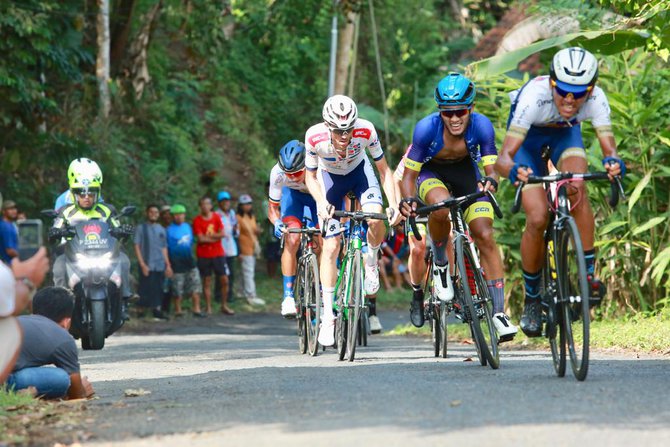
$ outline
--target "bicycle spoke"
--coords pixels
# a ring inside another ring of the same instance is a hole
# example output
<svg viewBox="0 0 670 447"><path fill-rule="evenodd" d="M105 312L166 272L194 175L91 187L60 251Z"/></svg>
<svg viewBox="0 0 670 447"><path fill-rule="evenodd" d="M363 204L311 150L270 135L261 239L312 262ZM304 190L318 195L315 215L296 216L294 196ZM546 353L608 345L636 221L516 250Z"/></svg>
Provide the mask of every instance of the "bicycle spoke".
<svg viewBox="0 0 670 447"><path fill-rule="evenodd" d="M564 377L566 366L566 353L565 332L561 327L562 318L560 310L557 306L558 300L558 294L556 278L555 257L555 252L553 246L553 242L549 241L546 248L545 253L546 258L542 273L543 306L546 316L545 334L549 341L552 354L553 365L556 373L559 377Z"/></svg>
<svg viewBox="0 0 670 447"><path fill-rule="evenodd" d="M361 252L356 252L352 260L352 264L350 272L350 289L349 293L348 322L347 349L346 357L350 361L354 361L355 355L356 345L358 341L358 333L362 307L362 269Z"/></svg>

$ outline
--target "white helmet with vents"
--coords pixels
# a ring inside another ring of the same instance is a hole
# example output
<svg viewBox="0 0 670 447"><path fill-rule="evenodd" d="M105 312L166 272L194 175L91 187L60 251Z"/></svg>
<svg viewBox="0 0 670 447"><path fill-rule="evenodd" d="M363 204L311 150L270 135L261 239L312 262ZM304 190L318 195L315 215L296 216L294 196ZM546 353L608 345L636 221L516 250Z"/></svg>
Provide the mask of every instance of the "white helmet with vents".
<svg viewBox="0 0 670 447"><path fill-rule="evenodd" d="M343 95L334 95L328 99L324 105L322 115L325 122L331 129L349 129L353 127L358 115L356 104L351 98Z"/></svg>
<svg viewBox="0 0 670 447"><path fill-rule="evenodd" d="M551 80L561 89L567 92L579 93L587 90L595 84L598 76L598 62L593 54L579 47L572 47L558 51L555 55L551 64L550 73Z"/></svg>

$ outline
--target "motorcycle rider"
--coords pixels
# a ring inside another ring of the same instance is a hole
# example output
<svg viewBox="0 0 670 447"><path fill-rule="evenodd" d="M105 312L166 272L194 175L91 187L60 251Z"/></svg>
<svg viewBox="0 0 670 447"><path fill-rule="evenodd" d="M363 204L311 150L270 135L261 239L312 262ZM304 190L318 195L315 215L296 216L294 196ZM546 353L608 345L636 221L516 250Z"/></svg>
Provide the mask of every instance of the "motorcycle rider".
<svg viewBox="0 0 670 447"><path fill-rule="evenodd" d="M134 231L132 225L126 224L121 225L115 217L117 213L113 206L99 201L103 178L102 173L97 163L87 158L77 158L71 162L68 171L69 190L75 202L62 207L48 233L49 239L53 240L68 237L67 227L86 220L102 220L110 223L110 234L116 238L132 235ZM122 302L121 315L123 320L128 320L128 301L131 295L129 277L130 261L126 254L121 251L119 257L122 278L121 291ZM61 254L57 257L53 267L54 285L68 288L68 283L65 254Z"/></svg>

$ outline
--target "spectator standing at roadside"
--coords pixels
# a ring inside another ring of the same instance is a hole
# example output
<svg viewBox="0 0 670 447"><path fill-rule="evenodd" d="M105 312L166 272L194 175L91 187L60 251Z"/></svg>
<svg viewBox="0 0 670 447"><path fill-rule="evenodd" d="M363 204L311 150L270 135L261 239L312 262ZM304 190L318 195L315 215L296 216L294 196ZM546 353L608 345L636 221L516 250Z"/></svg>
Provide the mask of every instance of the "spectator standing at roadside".
<svg viewBox="0 0 670 447"><path fill-rule="evenodd" d="M159 221L160 225L166 228L171 224L173 220L173 216L171 213L171 206L169 205L164 205L160 207L160 212Z"/></svg>
<svg viewBox="0 0 670 447"><path fill-rule="evenodd" d="M194 239L191 226L185 222L186 208L180 204L175 204L170 208L173 220L167 229L167 243L170 262L173 269L172 286L172 291L175 301L175 316L183 316L182 305L182 297L189 294L192 299L192 311L194 316L201 318L207 315L200 310L200 294L202 287L200 276L193 255L193 245Z"/></svg>
<svg viewBox="0 0 670 447"><path fill-rule="evenodd" d="M70 290L60 287L46 287L36 293L33 300L33 315L18 316L18 320L23 333L23 341L18 359L6 382L9 389L20 390L32 387L37 388L37 395L47 398L59 398L74 399L91 397L95 392L85 376L81 376L77 347L73 338L68 332L74 305L74 296Z"/></svg>
<svg viewBox="0 0 670 447"><path fill-rule="evenodd" d="M256 253L259 249L259 243L258 238L260 231L253 210L253 201L250 195L246 194L242 194L239 198L237 214L240 231L239 242L239 253L242 269L244 288L244 294L249 304L254 305L264 305L266 301L256 296L255 275L255 269Z"/></svg>
<svg viewBox="0 0 670 447"><path fill-rule="evenodd" d="M151 309L155 318L162 319L168 319L162 309L164 279L172 277L172 270L167 251L167 240L165 230L158 222L159 210L157 205L151 204L146 207L147 221L136 228L134 239L135 252L140 267L139 284L139 293L140 297L139 306Z"/></svg>
<svg viewBox="0 0 670 447"><path fill-rule="evenodd" d="M220 283L222 294L221 312L228 315L233 315L234 311L228 307L228 271L225 260L225 254L221 240L224 235L223 224L220 217L217 213L212 212L212 203L209 197L204 196L199 200L200 214L193 220L193 231L197 241L196 251L197 257L197 266L202 279L207 313L212 314L211 286L212 272Z"/></svg>
<svg viewBox="0 0 670 447"><path fill-rule="evenodd" d="M220 191L217 196L219 208L216 212L221 217L224 228L224 236L221 241L224 249L226 263L229 273L228 302L233 301L234 278L234 261L238 254L238 250L236 238L239 237L239 228L236 213L231 207L231 196L229 192L225 191ZM221 290L217 283L215 300L221 301Z"/></svg>
<svg viewBox="0 0 670 447"><path fill-rule="evenodd" d="M15 202L11 200L5 200L2 205L2 216L0 219L0 259L8 265L11 265L12 260L18 257L18 231L15 223L17 219L18 210Z"/></svg>

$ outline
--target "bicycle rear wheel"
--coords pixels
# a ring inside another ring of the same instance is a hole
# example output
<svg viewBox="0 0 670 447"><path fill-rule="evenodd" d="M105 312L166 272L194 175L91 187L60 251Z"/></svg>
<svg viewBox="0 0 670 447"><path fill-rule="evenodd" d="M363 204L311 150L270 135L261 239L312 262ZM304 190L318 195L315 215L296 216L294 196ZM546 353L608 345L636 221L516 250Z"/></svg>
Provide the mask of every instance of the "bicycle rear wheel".
<svg viewBox="0 0 670 447"><path fill-rule="evenodd" d="M442 326L440 314L440 307L439 307L433 303L432 293L426 305L430 307L429 314L430 315L431 327L432 341L434 349L434 357L440 357L442 338Z"/></svg>
<svg viewBox="0 0 670 447"><path fill-rule="evenodd" d="M556 250L559 297L562 310L563 326L572 368L575 377L580 381L585 380L588 371L590 315L589 310L589 288L586 271L586 264L581 241L576 223L572 217L568 217L564 220L562 228L559 232Z"/></svg>
<svg viewBox="0 0 670 447"><path fill-rule="evenodd" d="M305 298L306 290L306 277L303 263L299 263L294 286L294 296L296 303L297 314L296 319L299 346L299 353L303 354L307 353L308 337L306 322L306 302Z"/></svg>
<svg viewBox="0 0 670 447"><path fill-rule="evenodd" d="M318 355L318 336L320 324L321 308L320 286L318 265L316 257L313 253L307 259L305 263L305 291L304 295L305 315L305 321L307 336L308 353L312 356Z"/></svg>
<svg viewBox="0 0 670 447"><path fill-rule="evenodd" d="M497 369L499 365L498 338L492 319L492 303L487 286L480 269L476 267L473 254L470 249L469 245L465 245L464 237L458 237L456 241L456 251L457 267L459 271L458 277L461 282L463 294L463 300L474 340L477 346L480 363L484 366L488 363L492 369Z"/></svg>
<svg viewBox="0 0 670 447"><path fill-rule="evenodd" d="M362 266L361 254L359 250L354 255L352 262L350 273L350 285L348 315L347 314L348 323L347 348L346 357L350 362L354 360L356 347L358 338L358 333L363 305L362 301L363 297Z"/></svg>
<svg viewBox="0 0 670 447"><path fill-rule="evenodd" d="M548 241L545 248L545 261L542 272L543 307L544 307L546 314L545 334L549 341L552 355L553 366L558 377L562 377L565 375L566 363L566 348L565 333L562 327L562 318L560 310L558 306L558 293L556 281L556 270L550 266L556 266L553 245L553 241Z"/></svg>

